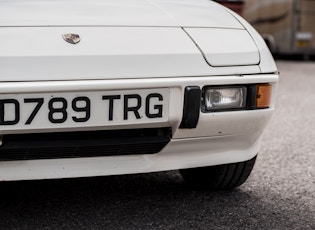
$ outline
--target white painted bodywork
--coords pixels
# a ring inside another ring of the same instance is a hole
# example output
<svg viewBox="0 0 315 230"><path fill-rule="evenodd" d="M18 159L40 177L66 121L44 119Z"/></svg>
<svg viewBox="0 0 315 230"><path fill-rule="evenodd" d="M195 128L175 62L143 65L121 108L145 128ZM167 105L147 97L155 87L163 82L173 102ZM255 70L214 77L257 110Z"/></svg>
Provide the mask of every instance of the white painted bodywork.
<svg viewBox="0 0 315 230"><path fill-rule="evenodd" d="M121 0L94 0L90 1L84 0L57 0L53 1L47 0L31 0L27 1L21 0L16 0L9 2L6 0L1 0L0 17L0 26L6 27L15 26L28 26L26 27L36 26L49 27L47 26L59 27L70 26L68 27L87 26L132 26L165 27L211 27L226 28L243 29L243 26L238 22L225 10L220 6L206 0L190 1L192 0Z"/></svg>
<svg viewBox="0 0 315 230"><path fill-rule="evenodd" d="M277 69L268 49L258 34L240 17L215 3L205 0L163 0L75 1L6 1L0 1L0 94L24 94L89 92L128 90L168 89L169 96L168 119L157 122L138 124L116 124L112 126L76 126L35 127L28 129L17 127L13 129L0 128L0 134L48 132L163 127L172 127L172 140L161 152L151 155L118 156L68 159L34 160L0 162L0 180L18 180L92 176L139 173L224 164L248 160L258 154L261 134L273 112L278 78ZM183 111L184 91L186 86L230 85L268 83L273 85L272 103L269 109L211 113L201 113L196 129L179 129ZM75 45L65 42L61 36L66 33L78 33L82 41Z"/></svg>
<svg viewBox="0 0 315 230"><path fill-rule="evenodd" d="M67 27L49 28L45 27L35 28L24 27L22 28L11 27L0 29L1 44L0 49L0 81L26 81L59 80L111 79L124 78L140 78L165 77L219 75L261 73L259 65L253 65L245 67L235 65L224 68L214 68L208 65L200 51L182 28L148 27L95 27L89 28L81 27L75 28ZM63 40L61 35L69 32L80 34L81 42L76 45L69 44ZM224 54L213 54L215 58L217 55L223 64L228 57L238 55L232 50L227 49ZM239 41L238 47L246 47L246 42ZM256 55L259 55L256 48ZM229 33L233 35L233 30Z"/></svg>
<svg viewBox="0 0 315 230"><path fill-rule="evenodd" d="M260 61L259 53L256 46L255 42L251 38L246 30L231 30L212 28L184 28L187 32L198 45L204 54L207 61L211 66L217 67L221 67L249 65L258 65ZM225 49L223 51L222 48L224 45ZM209 44L213 44L210 47Z"/></svg>

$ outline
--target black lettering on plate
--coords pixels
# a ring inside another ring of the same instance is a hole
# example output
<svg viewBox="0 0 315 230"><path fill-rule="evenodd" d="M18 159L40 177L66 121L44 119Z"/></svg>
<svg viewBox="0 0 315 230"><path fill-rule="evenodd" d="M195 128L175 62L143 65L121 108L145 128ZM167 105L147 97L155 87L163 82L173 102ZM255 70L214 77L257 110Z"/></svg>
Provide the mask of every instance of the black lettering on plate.
<svg viewBox="0 0 315 230"><path fill-rule="evenodd" d="M33 111L30 116L27 120L25 124L27 125L31 124L31 123L40 109L43 104L44 100L44 98L26 98L25 100L24 98L24 103L37 103Z"/></svg>
<svg viewBox="0 0 315 230"><path fill-rule="evenodd" d="M112 121L113 119L114 104L114 100L120 99L122 97L119 95L112 95L110 96L103 96L102 99L105 100L109 100L109 120Z"/></svg>
<svg viewBox="0 0 315 230"><path fill-rule="evenodd" d="M154 105L154 110L158 111L154 113L150 112L150 106L151 100L152 98L156 98L160 101L163 101L163 96L161 94L155 93L151 93L153 94L149 94L146 98L146 107L145 112L147 117L150 118L158 118L162 117L163 107L163 105L161 104Z"/></svg>
<svg viewBox="0 0 315 230"><path fill-rule="evenodd" d="M78 122L85 122L89 120L91 112L90 111L90 107L91 103L89 98L87 97L77 97L73 99L72 104L72 109L76 112L83 112L85 113L85 117L79 118L74 116L72 117L73 121ZM78 107L77 102L79 102L81 101L85 102L85 105L82 107Z"/></svg>
<svg viewBox="0 0 315 230"><path fill-rule="evenodd" d="M138 110L140 109L142 101L140 96L137 94L131 94L129 95L124 95L124 120L128 120L128 112L133 112L136 118L139 119L141 118L139 113ZM129 106L129 99L136 99L137 103L137 105L132 107Z"/></svg>
<svg viewBox="0 0 315 230"><path fill-rule="evenodd" d="M20 105L18 101L14 99L2 99L4 100L0 100L0 125L14 125L18 123L20 119ZM6 121L5 118L5 104L13 104L15 108L14 110L14 114L15 116L13 120Z"/></svg>
<svg viewBox="0 0 315 230"><path fill-rule="evenodd" d="M65 99L61 97L55 97L57 98L53 98L50 100L48 105L49 111L48 117L50 122L53 123L62 123L66 121L67 119L67 110L66 112L67 107L67 103L66 99ZM55 105L55 103L60 103L63 105L59 108L56 108ZM60 114L62 115L61 118L54 118L54 114Z"/></svg>

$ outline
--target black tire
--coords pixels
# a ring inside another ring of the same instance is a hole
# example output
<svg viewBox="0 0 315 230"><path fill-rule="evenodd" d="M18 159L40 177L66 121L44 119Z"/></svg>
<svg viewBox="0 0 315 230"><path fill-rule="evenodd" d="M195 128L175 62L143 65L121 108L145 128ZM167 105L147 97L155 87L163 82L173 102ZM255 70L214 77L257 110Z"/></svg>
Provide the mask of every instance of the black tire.
<svg viewBox="0 0 315 230"><path fill-rule="evenodd" d="M250 160L242 162L215 166L211 166L198 168L185 169L179 170L185 182L195 187L204 189L223 190L229 190L237 187L241 185L246 181L250 174L254 166L257 156L256 156Z"/></svg>

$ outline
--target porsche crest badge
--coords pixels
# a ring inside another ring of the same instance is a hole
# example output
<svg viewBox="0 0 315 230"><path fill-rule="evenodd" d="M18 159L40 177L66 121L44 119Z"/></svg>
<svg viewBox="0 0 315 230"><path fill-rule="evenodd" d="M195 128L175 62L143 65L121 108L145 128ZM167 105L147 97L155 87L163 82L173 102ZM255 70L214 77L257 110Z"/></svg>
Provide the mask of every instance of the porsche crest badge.
<svg viewBox="0 0 315 230"><path fill-rule="evenodd" d="M64 34L62 35L64 40L68 42L68 43L75 44L79 43L80 41L81 40L79 35L78 34L74 34L68 33L70 34Z"/></svg>

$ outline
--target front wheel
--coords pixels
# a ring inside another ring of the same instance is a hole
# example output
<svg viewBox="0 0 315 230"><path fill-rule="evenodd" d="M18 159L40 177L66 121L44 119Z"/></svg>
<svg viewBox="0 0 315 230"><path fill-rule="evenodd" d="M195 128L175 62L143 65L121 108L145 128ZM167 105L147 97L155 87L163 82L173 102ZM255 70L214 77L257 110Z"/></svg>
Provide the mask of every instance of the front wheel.
<svg viewBox="0 0 315 230"><path fill-rule="evenodd" d="M179 170L185 182L195 187L210 189L221 190L227 190L235 188L241 185L246 181L250 174L254 166L257 155L255 157L247 161L222 165L204 167L198 168L185 169Z"/></svg>

